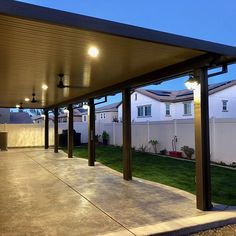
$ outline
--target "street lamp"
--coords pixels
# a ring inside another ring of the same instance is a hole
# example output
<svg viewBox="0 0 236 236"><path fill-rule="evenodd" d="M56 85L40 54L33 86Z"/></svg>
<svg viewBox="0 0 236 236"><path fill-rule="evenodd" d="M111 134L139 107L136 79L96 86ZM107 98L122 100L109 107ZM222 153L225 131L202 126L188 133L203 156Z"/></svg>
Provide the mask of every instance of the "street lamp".
<svg viewBox="0 0 236 236"><path fill-rule="evenodd" d="M185 83L185 87L186 85L187 89L192 91L196 89L197 88L199 84L199 80L196 78L195 78L191 75L187 81Z"/></svg>

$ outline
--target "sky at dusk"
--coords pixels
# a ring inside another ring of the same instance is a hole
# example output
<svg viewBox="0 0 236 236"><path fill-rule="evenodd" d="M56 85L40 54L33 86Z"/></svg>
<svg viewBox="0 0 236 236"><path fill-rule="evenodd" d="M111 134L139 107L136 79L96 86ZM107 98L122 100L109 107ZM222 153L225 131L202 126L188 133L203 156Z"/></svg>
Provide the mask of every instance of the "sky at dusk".
<svg viewBox="0 0 236 236"><path fill-rule="evenodd" d="M63 0L21 0L24 2L47 7L80 14L128 24L157 30L181 35L215 42L229 45L236 46L236 29L235 25L236 17L236 0L179 0L175 1L171 0ZM159 85L153 85L148 87L154 89L172 90L185 89L184 84L186 77L166 82ZM222 81L236 79L236 65L229 66L228 74L210 78L208 83L214 83ZM120 101L120 95L110 97L109 102Z"/></svg>

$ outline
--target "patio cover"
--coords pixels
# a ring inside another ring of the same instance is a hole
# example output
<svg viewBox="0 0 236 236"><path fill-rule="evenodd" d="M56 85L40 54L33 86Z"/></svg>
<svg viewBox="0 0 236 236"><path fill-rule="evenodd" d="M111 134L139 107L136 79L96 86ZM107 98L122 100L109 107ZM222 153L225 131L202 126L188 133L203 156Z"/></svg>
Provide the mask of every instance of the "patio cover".
<svg viewBox="0 0 236 236"><path fill-rule="evenodd" d="M13 107L22 101L25 107L49 108L74 102L92 97L96 97L118 91L126 87L134 87L180 75L202 66L212 67L223 64L235 62L236 56L236 48L224 45L142 28L70 13L9 0L1 0L0 9L0 51L1 55L0 66L0 107ZM65 73L65 84L81 87L61 89L57 87L59 73ZM96 46L99 50L98 58L93 59L88 56L87 51L90 46ZM30 98L33 91L40 103L27 103L23 101L26 96ZM42 84L48 84L48 91L41 90Z"/></svg>

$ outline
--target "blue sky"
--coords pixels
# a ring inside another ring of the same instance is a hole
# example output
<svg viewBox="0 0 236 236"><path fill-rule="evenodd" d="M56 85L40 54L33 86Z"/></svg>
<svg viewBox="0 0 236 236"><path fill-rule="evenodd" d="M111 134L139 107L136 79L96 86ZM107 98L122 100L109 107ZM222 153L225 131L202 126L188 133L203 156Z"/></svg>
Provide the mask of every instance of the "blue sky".
<svg viewBox="0 0 236 236"><path fill-rule="evenodd" d="M21 0L24 2L76 13L100 18L128 24L154 29L161 31L197 38L234 46L236 46L236 29L235 25L236 15L236 0L176 0L178 1L170 0L63 0ZM181 78L181 79L169 81L157 86L150 86L154 89L166 89L170 90L183 89L185 88L183 84L186 78ZM227 80L236 79L236 66L234 65L229 67L229 74L214 77L209 80L209 83L213 83ZM111 102L120 100L120 95L108 99Z"/></svg>

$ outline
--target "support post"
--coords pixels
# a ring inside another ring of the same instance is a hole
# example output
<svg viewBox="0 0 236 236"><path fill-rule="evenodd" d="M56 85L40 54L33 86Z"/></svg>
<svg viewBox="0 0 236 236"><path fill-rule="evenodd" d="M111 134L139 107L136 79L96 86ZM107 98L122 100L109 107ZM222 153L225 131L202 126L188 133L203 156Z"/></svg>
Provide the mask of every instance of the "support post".
<svg viewBox="0 0 236 236"><path fill-rule="evenodd" d="M208 210L212 208L211 197L211 185L210 162L210 152L209 129L208 92L208 79L207 68L202 68L194 71L195 75L194 76L199 79L200 84L198 88L194 92L194 113L195 119L194 117L195 127L195 147L196 169L196 196L197 208L204 211Z"/></svg>
<svg viewBox="0 0 236 236"><path fill-rule="evenodd" d="M54 153L58 153L58 140L59 142L58 137L58 108L55 108L54 111Z"/></svg>
<svg viewBox="0 0 236 236"><path fill-rule="evenodd" d="M123 178L126 180L132 180L132 173L131 166L132 160L131 141L131 105L130 96L131 92L129 88L127 88L122 91L122 102L123 100L122 109L123 131Z"/></svg>
<svg viewBox="0 0 236 236"><path fill-rule="evenodd" d="M44 144L46 150L47 149L49 148L49 119L48 110L46 109L44 109L45 119L45 133L44 137L45 145Z"/></svg>
<svg viewBox="0 0 236 236"><path fill-rule="evenodd" d="M67 143L68 154L68 158L72 158L73 156L73 107L71 103L68 107L68 122Z"/></svg>
<svg viewBox="0 0 236 236"><path fill-rule="evenodd" d="M94 99L92 98L90 99L89 100L88 118L88 165L90 166L94 166L95 160L95 110Z"/></svg>

